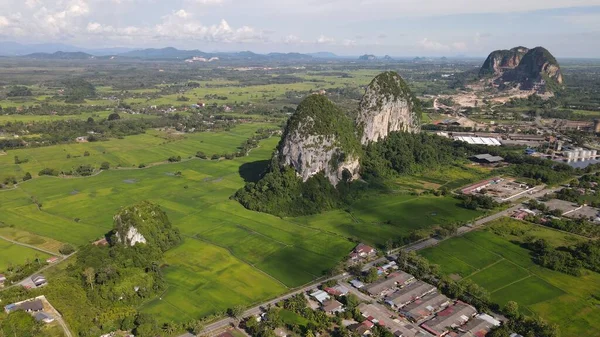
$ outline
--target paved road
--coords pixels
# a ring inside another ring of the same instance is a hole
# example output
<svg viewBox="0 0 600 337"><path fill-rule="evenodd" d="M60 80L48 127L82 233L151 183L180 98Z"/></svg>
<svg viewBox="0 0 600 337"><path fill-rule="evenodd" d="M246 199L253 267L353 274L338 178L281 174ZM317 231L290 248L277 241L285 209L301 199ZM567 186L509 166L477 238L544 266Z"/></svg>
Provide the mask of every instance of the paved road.
<svg viewBox="0 0 600 337"><path fill-rule="evenodd" d="M29 275L20 281L9 286L0 289L0 291L5 291L3 290L9 289L16 286L20 286L24 284L24 283L34 275L38 274L61 263L62 263L74 255L76 252L73 253L67 256L65 256L59 261L55 263L51 264L48 265L40 269L33 273L33 274Z"/></svg>
<svg viewBox="0 0 600 337"><path fill-rule="evenodd" d="M275 304L292 296L312 289L330 280L342 280L348 276L344 273L310 285L267 302L247 310L243 315L244 318L256 315L262 313L262 308ZM473 222L472 226L464 226L459 229L456 236L464 234L481 227L487 223L511 214L524 206L521 202L507 209ZM432 238L414 243L413 244L391 250L388 255L393 255L401 250L408 251L418 251L435 245L443 240ZM235 321L231 318L227 318L211 324L206 327L201 335L209 335L211 333L235 324ZM544 185L539 189L523 195L528 200L541 197L546 194L554 192L561 188L546 189ZM372 301L373 299L358 291L348 284L344 282L340 282L349 288L355 294L360 298L366 301ZM388 261L385 257L381 257L364 265L362 270L367 270L377 264ZM193 335L186 333L178 337L193 337Z"/></svg>

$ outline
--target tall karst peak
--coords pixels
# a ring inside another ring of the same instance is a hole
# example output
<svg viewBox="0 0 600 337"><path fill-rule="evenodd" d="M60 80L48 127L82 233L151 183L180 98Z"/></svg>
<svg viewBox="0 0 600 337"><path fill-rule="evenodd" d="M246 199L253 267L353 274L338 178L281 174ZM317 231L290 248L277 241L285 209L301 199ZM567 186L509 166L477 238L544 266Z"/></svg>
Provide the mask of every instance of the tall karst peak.
<svg viewBox="0 0 600 337"><path fill-rule="evenodd" d="M305 181L311 177L321 172L328 178L332 185L336 185L343 179L358 179L359 165L359 154L361 147L355 135L355 126L352 120L348 117L333 103L326 97L322 95L310 95L299 104L295 112L288 121L278 148L279 165L293 167L298 175Z"/></svg>
<svg viewBox="0 0 600 337"><path fill-rule="evenodd" d="M530 49L520 46L519 47L515 47L509 50L497 50L490 53L480 70L480 75L484 76L487 75L501 75L504 71L516 68L519 64L522 58Z"/></svg>
<svg viewBox="0 0 600 337"><path fill-rule="evenodd" d="M415 132L420 132L420 109L418 101L400 75L396 72L388 71L381 74L374 78L367 88L359 106L359 111L357 117L357 125L362 132L361 137L361 143L364 144L386 138L390 132L396 131Z"/></svg>
<svg viewBox="0 0 600 337"><path fill-rule="evenodd" d="M542 47L537 47L530 49L523 47L516 47L509 50L498 50L491 53L485 61L480 70L480 76L492 76L492 83L500 89L513 88L524 90L534 90L540 92L551 91L563 83L563 77L558 63L553 55L546 49Z"/></svg>

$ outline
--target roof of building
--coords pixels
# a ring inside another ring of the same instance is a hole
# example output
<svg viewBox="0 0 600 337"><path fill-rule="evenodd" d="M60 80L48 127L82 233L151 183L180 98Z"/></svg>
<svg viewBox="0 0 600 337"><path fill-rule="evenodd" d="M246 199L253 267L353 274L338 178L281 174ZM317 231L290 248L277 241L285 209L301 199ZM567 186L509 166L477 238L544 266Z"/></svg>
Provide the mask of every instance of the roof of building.
<svg viewBox="0 0 600 337"><path fill-rule="evenodd" d="M496 138L486 137L464 136L456 136L455 135L454 140L461 141L471 144L485 145L494 146L499 146L502 144Z"/></svg>
<svg viewBox="0 0 600 337"><path fill-rule="evenodd" d="M349 291L350 290L346 287L342 285L335 285L337 286L325 288L324 290L331 295L338 296L342 295L342 296L346 295Z"/></svg>
<svg viewBox="0 0 600 337"><path fill-rule="evenodd" d="M494 325L494 324L482 319L475 318L471 320L461 328L464 332L458 335L460 337L485 337Z"/></svg>
<svg viewBox="0 0 600 337"><path fill-rule="evenodd" d="M360 243L355 247L354 252L361 254L362 253L369 254L374 252L375 250L373 247L366 245L362 243Z"/></svg>
<svg viewBox="0 0 600 337"><path fill-rule="evenodd" d="M408 303L414 301L419 298L437 289L434 286L419 280L406 286L387 297L386 301L392 303L397 306L403 306Z"/></svg>
<svg viewBox="0 0 600 337"><path fill-rule="evenodd" d="M450 306L437 314L434 318L422 324L421 326L428 331L436 335L439 335L447 331L448 327L456 327L466 323L469 319L471 317L477 313L475 308L465 303L458 301L454 305Z"/></svg>
<svg viewBox="0 0 600 337"><path fill-rule="evenodd" d="M43 312L38 312L34 314L34 317L36 321L50 320L54 320L54 318L47 313Z"/></svg>
<svg viewBox="0 0 600 337"><path fill-rule="evenodd" d="M43 304L41 300L36 300L32 301L28 301L21 303L17 306L21 309L27 311L39 311L43 309Z"/></svg>
<svg viewBox="0 0 600 337"><path fill-rule="evenodd" d="M334 299L332 299L325 301L323 304L323 311L328 312L329 312L340 309L343 307L342 303Z"/></svg>
<svg viewBox="0 0 600 337"><path fill-rule="evenodd" d="M444 295L437 292L433 292L422 297L414 302L404 306L402 310L402 314L407 317L411 318L417 322L422 320L440 310L445 306L449 304L450 299Z"/></svg>
<svg viewBox="0 0 600 337"><path fill-rule="evenodd" d="M325 291L321 290L318 290L310 294L310 296L315 298L316 299L321 303L322 303L327 300L331 298L330 297Z"/></svg>
<svg viewBox="0 0 600 337"><path fill-rule="evenodd" d="M407 337L416 337L427 336L424 332L412 324L408 324L397 319L391 319L396 315L384 307L372 304L362 303L358 306L358 308L363 316L370 316L372 321L377 321L379 325L384 326L390 331L398 336Z"/></svg>
<svg viewBox="0 0 600 337"><path fill-rule="evenodd" d="M350 282L354 287L359 289L365 286L364 283L359 280L355 279L356 280L351 280Z"/></svg>
<svg viewBox="0 0 600 337"><path fill-rule="evenodd" d="M386 278L373 283L367 286L366 289L367 292L372 295L376 295L380 294L384 291L392 288L398 285L402 285L415 278L414 276L403 271L397 271L389 274Z"/></svg>

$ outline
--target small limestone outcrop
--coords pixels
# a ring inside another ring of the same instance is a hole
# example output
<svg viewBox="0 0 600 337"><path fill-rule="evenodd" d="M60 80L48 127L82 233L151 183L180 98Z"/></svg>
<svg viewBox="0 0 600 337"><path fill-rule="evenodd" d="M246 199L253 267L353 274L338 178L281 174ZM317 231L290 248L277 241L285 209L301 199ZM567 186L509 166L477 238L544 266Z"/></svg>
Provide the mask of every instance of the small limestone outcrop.
<svg viewBox="0 0 600 337"><path fill-rule="evenodd" d="M419 132L421 123L420 118L420 111L418 102L400 75L395 72L384 72L376 77L368 86L359 106L359 110L357 118L357 124L359 129L362 133L361 138L361 143L364 144L386 138L390 132L396 131L415 132Z"/></svg>
<svg viewBox="0 0 600 337"><path fill-rule="evenodd" d="M479 75L484 77L492 76L491 83L500 89L534 90L538 92L543 92L556 90L563 82L563 77L558 63L554 57L549 51L542 47L537 47L532 49L528 49L524 47L516 47L510 50L498 50L491 53L486 60L480 70Z"/></svg>
<svg viewBox="0 0 600 337"><path fill-rule="evenodd" d="M297 108L296 112L289 119L278 148L279 163L283 166L292 166L304 182L321 171L335 187L342 179L358 179L360 144L356 138L354 124L340 109L324 96L320 95L311 95L303 100Z"/></svg>
<svg viewBox="0 0 600 337"><path fill-rule="evenodd" d="M114 216L114 235L117 243L132 247L139 244L146 244L159 249L163 252L180 242L181 239L179 229L173 228L165 212L157 205L148 201L144 201L122 209Z"/></svg>
<svg viewBox="0 0 600 337"><path fill-rule="evenodd" d="M507 50L498 50L494 51L488 56L480 70L480 75L484 76L489 75L502 75L506 70L513 69L517 67L521 61L522 57L530 50L525 47L520 46Z"/></svg>

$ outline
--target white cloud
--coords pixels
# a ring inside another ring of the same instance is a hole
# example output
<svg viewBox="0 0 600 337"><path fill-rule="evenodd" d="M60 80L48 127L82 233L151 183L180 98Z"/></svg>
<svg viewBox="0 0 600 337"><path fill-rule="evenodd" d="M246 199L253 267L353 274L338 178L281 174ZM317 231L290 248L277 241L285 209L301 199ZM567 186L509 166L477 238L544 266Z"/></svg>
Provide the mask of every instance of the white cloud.
<svg viewBox="0 0 600 337"><path fill-rule="evenodd" d="M348 47L352 47L357 45L356 41L349 39L345 39L344 41L343 39L342 45Z"/></svg>
<svg viewBox="0 0 600 337"><path fill-rule="evenodd" d="M8 26L10 23L8 19L4 16L0 16L0 28L3 27Z"/></svg>
<svg viewBox="0 0 600 337"><path fill-rule="evenodd" d="M297 44L304 43L304 41L302 39L295 35L286 35L282 40L283 43L288 44Z"/></svg>
<svg viewBox="0 0 600 337"><path fill-rule="evenodd" d="M185 10L181 9L162 17L161 22L153 26L138 27L136 26L130 26L123 28L118 28L108 25L103 25L97 22L90 22L87 26L86 31L91 34L95 34L104 36L113 40L124 40L141 39L146 41L151 40L175 40L192 41L197 40L201 41L227 43L252 42L258 42L266 40L262 32L252 27L244 26L237 28L232 28L226 20L221 20L219 24L209 25L205 25L195 19L193 14Z"/></svg>
<svg viewBox="0 0 600 337"><path fill-rule="evenodd" d="M467 51L467 44L464 42L453 42L449 44L445 44L440 42L431 40L427 38L423 38L418 44L421 48L427 51L436 52L460 51Z"/></svg>
<svg viewBox="0 0 600 337"><path fill-rule="evenodd" d="M319 44L331 44L335 43L335 39L331 37L328 37L324 35L320 35L317 40L316 42Z"/></svg>
<svg viewBox="0 0 600 337"><path fill-rule="evenodd" d="M204 5L219 5L224 3L226 1L222 0L189 0L187 1L191 2Z"/></svg>
<svg viewBox="0 0 600 337"><path fill-rule="evenodd" d="M452 44L452 48L459 51L463 51L467 49L467 46L465 42L453 42Z"/></svg>
<svg viewBox="0 0 600 337"><path fill-rule="evenodd" d="M428 51L437 51L435 52L442 51L446 51L451 50L449 46L436 41L432 41L427 38L423 38L419 43L420 46L424 49Z"/></svg>

